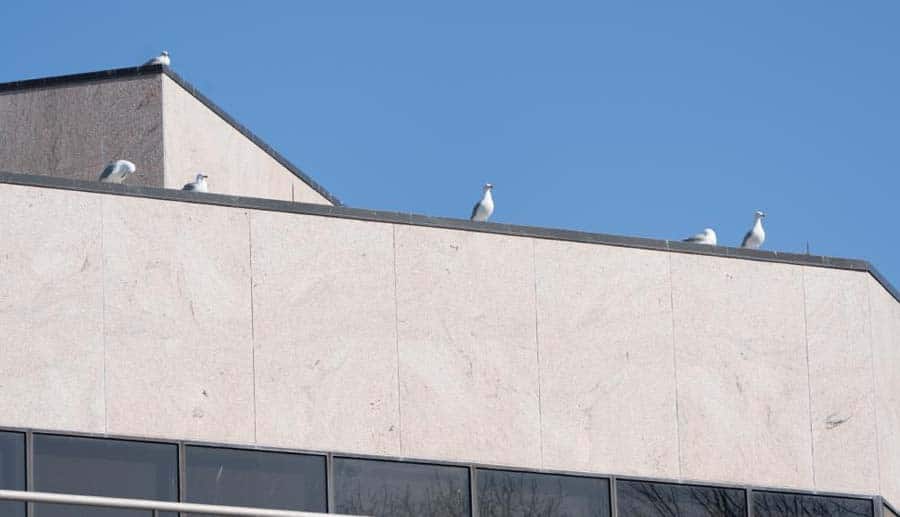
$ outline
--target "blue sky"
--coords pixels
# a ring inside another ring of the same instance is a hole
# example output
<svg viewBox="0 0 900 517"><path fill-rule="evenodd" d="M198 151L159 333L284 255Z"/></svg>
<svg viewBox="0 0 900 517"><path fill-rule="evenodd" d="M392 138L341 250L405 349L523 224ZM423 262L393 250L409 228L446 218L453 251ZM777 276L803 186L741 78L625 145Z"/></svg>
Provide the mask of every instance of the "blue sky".
<svg viewBox="0 0 900 517"><path fill-rule="evenodd" d="M196 2L53 2L7 0L2 3L0 82L135 65L168 48L176 71L351 206L466 218L485 180L495 183L496 221L657 238L680 238L712 225L723 244L737 245L758 207L768 212L766 249L800 252L808 242L813 253L869 259L896 284L900 283L896 198L900 190L900 38L897 34L900 8L898 1L778 1L466 2L319 1L206 3Z"/></svg>

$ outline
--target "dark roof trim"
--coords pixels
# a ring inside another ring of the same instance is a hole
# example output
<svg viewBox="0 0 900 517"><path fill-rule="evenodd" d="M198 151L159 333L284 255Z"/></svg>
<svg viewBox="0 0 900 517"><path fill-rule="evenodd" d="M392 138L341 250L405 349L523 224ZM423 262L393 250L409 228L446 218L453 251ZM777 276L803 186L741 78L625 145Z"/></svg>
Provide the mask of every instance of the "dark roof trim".
<svg viewBox="0 0 900 517"><path fill-rule="evenodd" d="M234 118L167 66L163 65L148 65L146 66L124 68L77 74L0 83L0 93L45 88L68 86L77 84L164 74L171 79L226 122L330 202L337 206L342 206L341 201L286 158Z"/></svg>
<svg viewBox="0 0 900 517"><path fill-rule="evenodd" d="M0 184L9 184L138 197L172 201L261 210L420 226L566 241L732 258L869 272L899 303L900 293L874 266L864 260L736 248L721 246L709 246L678 241L662 240L498 223L479 223L466 220L415 214L383 211L216 194L204 194L152 187L120 185L0 171Z"/></svg>

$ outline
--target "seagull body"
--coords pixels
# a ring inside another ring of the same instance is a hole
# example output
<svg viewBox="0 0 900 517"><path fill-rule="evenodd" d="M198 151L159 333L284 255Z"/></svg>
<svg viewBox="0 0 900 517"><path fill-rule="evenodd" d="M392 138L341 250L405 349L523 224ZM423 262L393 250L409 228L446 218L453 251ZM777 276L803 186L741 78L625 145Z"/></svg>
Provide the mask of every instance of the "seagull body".
<svg viewBox="0 0 900 517"><path fill-rule="evenodd" d="M188 183L183 186L182 190L187 191L201 192L205 193L208 192L208 188L207 181L208 176L203 174L197 174L195 181Z"/></svg>
<svg viewBox="0 0 900 517"><path fill-rule="evenodd" d="M487 221L492 214L494 209L494 204L491 192L493 185L488 183L483 186L483 197L473 208L470 220L482 222Z"/></svg>
<svg viewBox="0 0 900 517"><path fill-rule="evenodd" d="M746 234L741 244L741 248L757 249L762 245L765 240L765 232L762 225L762 219L767 215L759 210L755 212L754 226Z"/></svg>
<svg viewBox="0 0 900 517"><path fill-rule="evenodd" d="M157 65L161 65L170 66L170 59L169 55L167 51L163 51L160 55L153 58L147 61L144 66Z"/></svg>
<svg viewBox="0 0 900 517"><path fill-rule="evenodd" d="M108 164L101 173L99 179L100 182L121 184L130 174L135 172L136 168L135 164L127 160L117 160Z"/></svg>
<svg viewBox="0 0 900 517"><path fill-rule="evenodd" d="M704 231L688 238L684 239L683 238L683 242L688 242L709 245L713 246L717 245L717 236L714 230L710 228L706 228Z"/></svg>

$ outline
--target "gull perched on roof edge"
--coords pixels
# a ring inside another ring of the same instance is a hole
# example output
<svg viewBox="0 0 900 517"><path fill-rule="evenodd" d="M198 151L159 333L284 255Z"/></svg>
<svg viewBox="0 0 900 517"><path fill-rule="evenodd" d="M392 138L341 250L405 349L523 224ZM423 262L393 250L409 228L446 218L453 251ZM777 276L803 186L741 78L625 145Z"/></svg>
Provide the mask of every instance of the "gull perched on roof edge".
<svg viewBox="0 0 900 517"><path fill-rule="evenodd" d="M690 237L682 240L684 242L688 242L709 245L717 246L717 236L714 230L710 228L706 228L703 232L694 235Z"/></svg>
<svg viewBox="0 0 900 517"><path fill-rule="evenodd" d="M99 182L120 184L131 174L135 172L136 168L135 164L127 160L120 159L109 163L103 170L99 177Z"/></svg>
<svg viewBox="0 0 900 517"><path fill-rule="evenodd" d="M195 181L188 183L183 186L182 190L187 191L201 192L205 193L208 192L208 187L207 180L208 176L200 173L195 176L196 177Z"/></svg>
<svg viewBox="0 0 900 517"><path fill-rule="evenodd" d="M741 246L742 248L757 249L763 244L766 235L762 225L762 219L766 217L766 215L763 211L756 210L754 214L754 224L744 237Z"/></svg>
<svg viewBox="0 0 900 517"><path fill-rule="evenodd" d="M493 185L489 183L486 183L483 188L483 196L481 200L474 205L470 219L470 220L482 222L487 221L492 214L494 209L494 204L491 193Z"/></svg>
<svg viewBox="0 0 900 517"><path fill-rule="evenodd" d="M144 66L157 65L162 65L169 66L171 61L168 52L164 50L161 54L151 59L144 63Z"/></svg>

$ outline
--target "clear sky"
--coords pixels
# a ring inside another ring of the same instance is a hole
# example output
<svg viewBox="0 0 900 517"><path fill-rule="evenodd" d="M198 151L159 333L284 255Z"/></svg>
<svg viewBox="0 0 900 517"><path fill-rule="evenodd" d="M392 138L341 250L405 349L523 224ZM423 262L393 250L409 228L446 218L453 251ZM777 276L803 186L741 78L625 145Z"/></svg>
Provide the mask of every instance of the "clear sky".
<svg viewBox="0 0 900 517"><path fill-rule="evenodd" d="M768 212L766 249L802 252L808 242L813 253L869 259L895 284L900 284L897 201L900 190L900 1L888 0L857 2L822 0L551 2L500 1L406 2L380 1L200 2L2 1L0 82L136 65L167 48L176 71L349 205L466 218L485 181L496 184L494 221L669 239L681 238L711 225L723 244L738 245L757 208Z"/></svg>

